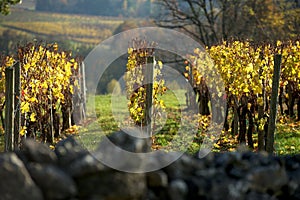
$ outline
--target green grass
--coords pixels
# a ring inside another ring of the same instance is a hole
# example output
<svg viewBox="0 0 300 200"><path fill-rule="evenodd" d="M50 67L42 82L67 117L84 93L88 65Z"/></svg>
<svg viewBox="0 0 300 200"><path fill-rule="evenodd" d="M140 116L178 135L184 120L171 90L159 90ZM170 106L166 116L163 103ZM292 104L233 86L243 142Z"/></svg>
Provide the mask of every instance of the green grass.
<svg viewBox="0 0 300 200"><path fill-rule="evenodd" d="M134 123L130 119L128 110L127 105L127 100L125 95L118 96L106 95L98 95L94 96L89 96L88 100L87 109L87 113L93 122L85 127L81 129L81 133L79 134L78 138L86 148L90 150L95 149L102 136L112 133L116 131L120 130L120 128L126 128L130 126L134 126ZM174 93L168 93L162 98L166 105L167 109L169 113L169 117L167 121L165 126L161 127L157 127L157 129L161 129L160 134L168 132L170 137L166 140L169 141L173 138L171 136L176 129L177 124L173 121L177 117L176 114L179 108L185 108L184 95L184 91L178 91ZM164 142L161 136L162 140L159 144ZM178 101L175 95L177 95L179 100ZM169 144L167 141L165 145Z"/></svg>
<svg viewBox="0 0 300 200"><path fill-rule="evenodd" d="M184 109L185 107L186 109L185 92L184 90L177 90L175 91L167 91L167 93L160 98L165 102L166 106L167 107L175 109L179 109L180 107Z"/></svg>
<svg viewBox="0 0 300 200"><path fill-rule="evenodd" d="M99 95L95 96L89 96L87 106L87 114L91 121L92 122L81 128L80 134L76 137L86 149L91 150L96 149L103 136L111 133L115 131L119 130L117 123L114 119L112 113L111 95Z"/></svg>
<svg viewBox="0 0 300 200"><path fill-rule="evenodd" d="M166 119L157 123L154 148L158 149L173 150L186 150L191 153L195 153L199 148L202 140L205 135L200 133L193 135L194 139L188 134L186 134L179 136L177 133L179 128L186 128L187 132L191 130L191 127L183 127L179 126L181 115L181 109L185 110L185 100L184 91L177 91L176 94L179 98L177 99L174 93L169 92L161 98L165 101L166 107ZM126 119L127 109L127 101L124 96L115 98L110 95L99 95L95 97L95 107L93 108L89 104L89 114L94 113L94 120L95 122L84 128L78 137L82 140L85 146L89 149L94 149L97 145L96 138L100 141L101 137L95 137L99 135L106 135L118 130L123 126L130 124ZM292 155L300 152L300 124L290 120L285 123L281 121L277 123L277 126L275 138L275 155ZM214 147L213 151L218 152L234 151L238 147L237 138L238 137L223 133L220 137L218 142ZM257 134L253 133L254 141L257 142ZM183 140L189 141L189 147L183 145L187 144ZM114 116L118 116L115 118L113 117L112 110L112 106L114 109Z"/></svg>
<svg viewBox="0 0 300 200"><path fill-rule="evenodd" d="M279 155L284 155L289 154L287 155L299 154L300 152L300 123L289 120L288 121L287 123L277 123L277 128L275 136L275 146L276 154Z"/></svg>
<svg viewBox="0 0 300 200"><path fill-rule="evenodd" d="M185 92L182 90L172 92L168 91L161 99L165 101L166 111L156 118L154 124L155 143L153 146L154 149L163 149L167 151L182 151L188 149L191 151L196 152L198 145L192 143L193 141L194 135L190 134L192 130L196 130L196 126L197 122L193 121L189 121L192 119L188 111L186 111ZM90 96L88 102L87 109L88 107L88 114L94 122L81 129L81 133L77 137L88 150L92 150L97 148L97 144L101 141L101 136L109 134L124 128L135 126L133 121L130 120L127 105L128 101L124 95L115 97L110 95L99 95L95 96ZM190 144L194 148L188 148ZM177 130L181 130L180 134ZM182 120L183 117L186 120Z"/></svg>

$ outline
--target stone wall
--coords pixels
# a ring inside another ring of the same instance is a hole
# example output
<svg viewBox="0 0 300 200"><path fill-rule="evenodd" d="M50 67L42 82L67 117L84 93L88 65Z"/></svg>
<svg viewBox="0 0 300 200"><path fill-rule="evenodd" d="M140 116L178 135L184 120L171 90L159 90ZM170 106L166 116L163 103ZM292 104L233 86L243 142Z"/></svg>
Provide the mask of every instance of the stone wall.
<svg viewBox="0 0 300 200"><path fill-rule="evenodd" d="M42 199L53 200L136 200L161 200L168 199L172 200L193 199L197 200L202 199L247 199L251 200L278 199L300 199L300 155L289 157L272 157L262 153L258 154L246 151L220 154L212 153L202 159L184 155L174 163L158 171L140 174L120 172L106 167L85 150L71 137L57 144L55 151L50 150L47 146L29 140L25 142L22 151L0 154L0 200L38 200Z"/></svg>

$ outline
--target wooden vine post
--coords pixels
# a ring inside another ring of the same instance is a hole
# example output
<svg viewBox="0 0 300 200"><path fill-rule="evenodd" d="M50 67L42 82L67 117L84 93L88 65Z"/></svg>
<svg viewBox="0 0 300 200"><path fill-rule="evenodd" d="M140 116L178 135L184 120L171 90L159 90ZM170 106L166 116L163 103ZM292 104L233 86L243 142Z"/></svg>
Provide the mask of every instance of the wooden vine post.
<svg viewBox="0 0 300 200"><path fill-rule="evenodd" d="M145 112L146 128L147 136L152 137L152 124L153 106L153 78L154 72L153 74L154 68L154 58L153 56L149 56L148 58L147 56L146 64L144 72L145 81L146 89L146 99Z"/></svg>
<svg viewBox="0 0 300 200"><path fill-rule="evenodd" d="M193 110L197 109L196 106L197 105L196 101L196 97L197 93L194 79L193 72L193 66L191 65L189 65L189 69L188 71L190 80L189 78L189 81L191 86L193 90L194 91L188 91L187 95L186 93L187 103L187 107L191 110Z"/></svg>
<svg viewBox="0 0 300 200"><path fill-rule="evenodd" d="M4 119L5 125L4 123L5 131L5 151L7 152L15 150L17 150L19 146L20 118L20 92L21 88L20 75L20 64L18 61L16 64L11 67L6 68L5 71L5 89L6 87L5 96L5 121Z"/></svg>
<svg viewBox="0 0 300 200"><path fill-rule="evenodd" d="M14 149L14 69L13 67L9 67L5 69L5 89L6 87L5 96L5 105L6 103L5 110L5 150L6 152L13 151Z"/></svg>
<svg viewBox="0 0 300 200"><path fill-rule="evenodd" d="M21 65L18 61L14 66L14 83L15 81L14 90L14 115L15 113L14 120L14 150L18 150L19 146L20 137L21 123L21 114L20 109L21 101L20 96L21 98L21 82L20 78L21 74Z"/></svg>
<svg viewBox="0 0 300 200"><path fill-rule="evenodd" d="M72 115L73 120L74 118L74 124L78 125L79 124L83 123L86 117L86 92L85 73L85 66L83 62L79 65L79 75L77 78L79 86L74 88L74 93L72 98L72 102L74 109Z"/></svg>
<svg viewBox="0 0 300 200"><path fill-rule="evenodd" d="M276 123L277 108L278 102L278 93L280 78L280 69L281 65L282 55L278 54L274 56L274 72L272 82L272 90L270 106L270 114L269 119L267 136L266 151L269 153L273 153L274 149L274 135Z"/></svg>
<svg viewBox="0 0 300 200"><path fill-rule="evenodd" d="M82 96L82 115L84 121L86 118L86 81L85 70L85 66L84 62L81 62L80 69L81 69L80 73L81 77L81 84L80 84Z"/></svg>

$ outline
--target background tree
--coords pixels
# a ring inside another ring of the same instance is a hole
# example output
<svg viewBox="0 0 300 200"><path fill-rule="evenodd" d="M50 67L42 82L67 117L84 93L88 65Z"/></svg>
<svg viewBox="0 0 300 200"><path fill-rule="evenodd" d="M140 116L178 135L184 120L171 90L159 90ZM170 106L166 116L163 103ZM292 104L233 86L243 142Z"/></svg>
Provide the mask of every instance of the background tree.
<svg viewBox="0 0 300 200"><path fill-rule="evenodd" d="M23 2L20 0L0 0L0 10L1 14L6 15L10 13L10 6L13 5Z"/></svg>
<svg viewBox="0 0 300 200"><path fill-rule="evenodd" d="M242 39L248 39L257 41L261 41L283 39L286 37L295 37L295 33L299 30L299 6L296 1L276 0L278 1L270 0L196 0L158 0L157 2L161 7L161 14L156 17L156 24L162 27L177 29L181 30L189 34L199 41L208 46L221 42L221 41L235 38ZM293 32L293 34L286 28L286 24L290 24L290 28Z"/></svg>
<svg viewBox="0 0 300 200"><path fill-rule="evenodd" d="M280 6L283 11L285 23L284 25L284 29L289 36L293 38L299 37L300 29L300 0L293 0L290 2L284 3L284 2L280 4Z"/></svg>

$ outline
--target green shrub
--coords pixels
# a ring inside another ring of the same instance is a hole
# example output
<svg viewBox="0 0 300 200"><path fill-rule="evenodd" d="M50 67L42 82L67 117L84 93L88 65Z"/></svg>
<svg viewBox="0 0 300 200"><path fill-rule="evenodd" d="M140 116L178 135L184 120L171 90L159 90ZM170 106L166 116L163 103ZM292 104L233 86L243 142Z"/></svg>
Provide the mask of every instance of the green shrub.
<svg viewBox="0 0 300 200"><path fill-rule="evenodd" d="M107 93L112 94L114 92L116 94L120 94L121 92L121 88L120 84L116 79L112 79L107 85Z"/></svg>

